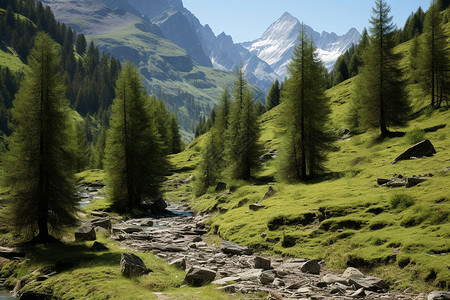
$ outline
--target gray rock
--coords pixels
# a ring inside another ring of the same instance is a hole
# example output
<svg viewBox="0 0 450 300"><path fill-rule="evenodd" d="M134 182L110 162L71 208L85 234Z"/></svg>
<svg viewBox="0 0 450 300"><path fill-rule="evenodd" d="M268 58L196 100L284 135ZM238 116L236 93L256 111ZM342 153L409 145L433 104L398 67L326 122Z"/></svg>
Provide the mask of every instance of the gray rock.
<svg viewBox="0 0 450 300"><path fill-rule="evenodd" d="M99 227L107 229L111 229L111 220L108 218L96 218L91 220L91 225L94 227Z"/></svg>
<svg viewBox="0 0 450 300"><path fill-rule="evenodd" d="M135 255L130 253L122 253L120 261L120 265L122 274L126 277L140 276L143 275L147 274L152 271L151 270L147 268L142 260L142 259Z"/></svg>
<svg viewBox="0 0 450 300"><path fill-rule="evenodd" d="M106 218L110 216L109 215L107 212L101 211L92 211L91 214L92 217Z"/></svg>
<svg viewBox="0 0 450 300"><path fill-rule="evenodd" d="M255 281L259 278L262 273L262 271L261 269L257 269L255 270L249 270L238 274L237 276L241 278L242 281Z"/></svg>
<svg viewBox="0 0 450 300"><path fill-rule="evenodd" d="M427 139L409 148L397 157L390 164L394 164L400 160L406 160L410 159L414 157L418 158L426 156L432 156L432 155L437 153L434 147L431 142Z"/></svg>
<svg viewBox="0 0 450 300"><path fill-rule="evenodd" d="M253 203L249 205L249 209L255 211L257 211L261 209L266 209L266 206L256 203Z"/></svg>
<svg viewBox="0 0 450 300"><path fill-rule="evenodd" d="M433 291L428 295L427 300L450 300L450 292L442 291Z"/></svg>
<svg viewBox="0 0 450 300"><path fill-rule="evenodd" d="M348 285L348 283L346 279L342 277L331 274L326 274L322 279L325 283L329 284L338 283L346 285Z"/></svg>
<svg viewBox="0 0 450 300"><path fill-rule="evenodd" d="M226 241L223 241L221 245L221 249L225 254L242 255L250 255L253 253L253 249L246 247L248 246L243 246L238 244Z"/></svg>
<svg viewBox="0 0 450 300"><path fill-rule="evenodd" d="M94 228L91 224L87 223L86 223L82 225L82 226L75 230L75 238L76 242L88 241L92 241L96 240L96 233Z"/></svg>
<svg viewBox="0 0 450 300"><path fill-rule="evenodd" d="M270 259L268 259L258 256L257 255L254 259L254 262L255 268L260 269L268 270L271 269L271 263Z"/></svg>
<svg viewBox="0 0 450 300"><path fill-rule="evenodd" d="M0 247L0 257L7 258L5 259L10 259L14 257L24 257L25 255L25 253L15 248L4 247Z"/></svg>
<svg viewBox="0 0 450 300"><path fill-rule="evenodd" d="M95 241L92 247L91 248L92 251L100 252L104 251L108 251L110 249L103 244L99 242Z"/></svg>
<svg viewBox="0 0 450 300"><path fill-rule="evenodd" d="M282 280L278 278L275 278L274 282L273 280L273 285L277 286L278 287L283 287L285 286L285 282Z"/></svg>
<svg viewBox="0 0 450 300"><path fill-rule="evenodd" d="M150 227L154 225L154 222L153 221L149 219L144 219L146 220L142 220L140 223L140 226L143 226Z"/></svg>
<svg viewBox="0 0 450 300"><path fill-rule="evenodd" d="M192 286L198 287L209 283L213 281L215 281L214 280L216 276L216 272L212 270L205 268L197 266L194 266L190 268L185 277L185 282Z"/></svg>
<svg viewBox="0 0 450 300"><path fill-rule="evenodd" d="M320 274L320 266L317 260L310 260L302 264L301 269L302 272L305 273L316 274Z"/></svg>
<svg viewBox="0 0 450 300"><path fill-rule="evenodd" d="M174 260L168 264L171 266L174 266L179 269L181 270L185 270L186 268L186 260L183 256L183 258L181 258Z"/></svg>
<svg viewBox="0 0 450 300"><path fill-rule="evenodd" d="M227 285L231 282L237 282L241 281L241 279L240 277L232 276L231 277L227 277L216 280L212 282L212 284L219 285Z"/></svg>
<svg viewBox="0 0 450 300"><path fill-rule="evenodd" d="M365 275L357 269L352 267L348 267L345 271L341 277L345 279L348 279L350 276L355 275Z"/></svg>
<svg viewBox="0 0 450 300"><path fill-rule="evenodd" d="M363 288L367 290L373 291L377 291L387 289L389 288L388 284L383 280L379 278L370 276L360 275L351 275L348 279L348 280L350 284L354 284L357 288Z"/></svg>
<svg viewBox="0 0 450 300"><path fill-rule="evenodd" d="M113 227L112 231L114 232L112 233L127 233L129 234L138 232L142 232L143 230L142 228L138 228L129 226L119 226L117 227Z"/></svg>
<svg viewBox="0 0 450 300"><path fill-rule="evenodd" d="M276 277L276 273L272 270L268 270L261 273L259 277L259 282L264 285L270 284L274 281Z"/></svg>
<svg viewBox="0 0 450 300"><path fill-rule="evenodd" d="M361 288L359 289L350 295L350 297L359 298L364 298L366 295L365 291L364 293L364 288Z"/></svg>

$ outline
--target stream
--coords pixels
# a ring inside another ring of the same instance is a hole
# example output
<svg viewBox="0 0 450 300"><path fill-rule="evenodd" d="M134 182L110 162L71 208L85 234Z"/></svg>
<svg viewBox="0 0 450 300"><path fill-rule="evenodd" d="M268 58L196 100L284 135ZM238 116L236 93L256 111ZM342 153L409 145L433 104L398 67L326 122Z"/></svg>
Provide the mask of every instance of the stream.
<svg viewBox="0 0 450 300"><path fill-rule="evenodd" d="M4 288L0 286L0 300L5 300L18 299L14 297L9 291Z"/></svg>

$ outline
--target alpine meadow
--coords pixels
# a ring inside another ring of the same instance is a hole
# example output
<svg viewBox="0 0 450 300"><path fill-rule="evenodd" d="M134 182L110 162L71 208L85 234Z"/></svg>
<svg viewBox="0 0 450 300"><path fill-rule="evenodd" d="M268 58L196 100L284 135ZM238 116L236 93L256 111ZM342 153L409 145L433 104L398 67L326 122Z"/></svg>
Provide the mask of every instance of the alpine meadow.
<svg viewBox="0 0 450 300"><path fill-rule="evenodd" d="M276 8L269 0L237 4L186 0L0 0L0 300L7 299L336 299L372 299L433 300L450 299L450 0L366 0L302 2L279 1ZM241 42L244 35L262 33L261 21L273 22L258 39ZM235 34L214 33L220 27ZM336 34L348 25L346 34Z"/></svg>

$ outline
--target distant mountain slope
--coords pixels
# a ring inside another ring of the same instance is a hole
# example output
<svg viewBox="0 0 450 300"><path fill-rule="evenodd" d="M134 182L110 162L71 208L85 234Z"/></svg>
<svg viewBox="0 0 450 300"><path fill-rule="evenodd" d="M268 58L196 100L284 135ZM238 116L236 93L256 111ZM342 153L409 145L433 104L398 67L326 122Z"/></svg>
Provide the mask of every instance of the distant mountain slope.
<svg viewBox="0 0 450 300"><path fill-rule="evenodd" d="M242 46L250 52L269 64L272 68L280 77L284 78L287 74L286 68L290 61L293 52L293 48L298 44L297 39L301 24L299 20L286 12L265 31L261 38L251 42L242 43ZM352 44L356 44L360 40L361 36L355 28L350 29L344 36L338 36L337 34L325 32L319 33L315 31L309 26L305 26L307 34L313 37L318 51L319 56L324 63L327 69L331 70L338 57L346 51Z"/></svg>

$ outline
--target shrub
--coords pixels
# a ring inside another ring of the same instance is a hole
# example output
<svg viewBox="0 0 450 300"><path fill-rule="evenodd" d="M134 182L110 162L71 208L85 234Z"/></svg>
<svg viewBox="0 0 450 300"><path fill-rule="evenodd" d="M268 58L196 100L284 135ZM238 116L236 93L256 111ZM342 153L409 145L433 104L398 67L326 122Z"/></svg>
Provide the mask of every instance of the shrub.
<svg viewBox="0 0 450 300"><path fill-rule="evenodd" d="M423 130L416 128L411 131L407 133L406 134L406 138L408 143L411 144L416 144L424 140L425 138L425 133Z"/></svg>
<svg viewBox="0 0 450 300"><path fill-rule="evenodd" d="M390 204L392 208L396 209L397 208L405 209L413 205L414 205L415 201L414 197L410 196L412 195L404 194L395 194L390 200Z"/></svg>

